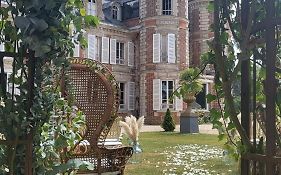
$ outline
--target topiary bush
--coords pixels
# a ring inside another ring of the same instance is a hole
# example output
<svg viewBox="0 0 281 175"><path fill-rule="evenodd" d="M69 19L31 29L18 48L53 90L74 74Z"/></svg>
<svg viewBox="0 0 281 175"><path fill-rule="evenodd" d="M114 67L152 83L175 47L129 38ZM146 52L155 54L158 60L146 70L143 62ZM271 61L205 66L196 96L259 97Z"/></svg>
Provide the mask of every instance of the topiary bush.
<svg viewBox="0 0 281 175"><path fill-rule="evenodd" d="M171 113L169 109L166 110L168 111L166 111L164 119L162 125L161 123L161 127L166 131L164 132L173 132L175 129L175 123L171 115Z"/></svg>

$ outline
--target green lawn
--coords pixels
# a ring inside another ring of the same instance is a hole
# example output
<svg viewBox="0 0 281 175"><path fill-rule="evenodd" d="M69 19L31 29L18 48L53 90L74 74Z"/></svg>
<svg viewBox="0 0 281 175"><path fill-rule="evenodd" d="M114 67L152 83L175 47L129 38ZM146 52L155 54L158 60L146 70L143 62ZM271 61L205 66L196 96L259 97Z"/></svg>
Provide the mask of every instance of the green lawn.
<svg viewBox="0 0 281 175"><path fill-rule="evenodd" d="M217 135L190 134L187 134L156 132L140 133L140 142L143 152L140 157L141 163L130 163L126 166L125 175L193 175L207 175L218 174L233 175L237 174L237 164L231 160L226 156L223 156L223 142L218 142Z"/></svg>

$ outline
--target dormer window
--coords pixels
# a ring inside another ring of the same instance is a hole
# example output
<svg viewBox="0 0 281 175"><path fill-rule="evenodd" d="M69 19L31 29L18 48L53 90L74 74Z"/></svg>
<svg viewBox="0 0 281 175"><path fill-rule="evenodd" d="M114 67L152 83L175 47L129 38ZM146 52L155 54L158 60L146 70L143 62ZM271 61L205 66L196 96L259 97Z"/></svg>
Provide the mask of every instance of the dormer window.
<svg viewBox="0 0 281 175"><path fill-rule="evenodd" d="M117 20L119 20L120 22L121 18L121 13L120 9L117 5L113 5L115 6L112 6L112 19Z"/></svg>
<svg viewBox="0 0 281 175"><path fill-rule="evenodd" d="M87 9L87 13L88 15L92 15L95 16L96 14L96 0L88 0Z"/></svg>
<svg viewBox="0 0 281 175"><path fill-rule="evenodd" d="M165 15L172 15L172 0L162 0L162 14Z"/></svg>
<svg viewBox="0 0 281 175"><path fill-rule="evenodd" d="M115 6L113 6L112 9L112 18L117 20L118 14L118 8Z"/></svg>

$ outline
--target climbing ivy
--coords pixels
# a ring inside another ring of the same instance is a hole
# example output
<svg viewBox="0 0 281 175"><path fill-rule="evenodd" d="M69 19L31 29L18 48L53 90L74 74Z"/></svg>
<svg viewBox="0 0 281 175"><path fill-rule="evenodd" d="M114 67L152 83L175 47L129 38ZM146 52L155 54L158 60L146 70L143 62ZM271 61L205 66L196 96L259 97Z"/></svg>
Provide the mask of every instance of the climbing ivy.
<svg viewBox="0 0 281 175"><path fill-rule="evenodd" d="M239 114L243 106L241 106L241 78L243 73L241 67L242 62L248 61L248 65L251 78L256 80L256 85L253 85L253 82L249 82L249 88L255 86L256 90L256 95L251 97L256 99L257 106L263 106L265 102L264 81L265 83L266 51L266 40L265 36L266 22L266 5L267 1L250 1L228 0L217 0L211 2L208 9L214 14L214 23L211 27L215 37L210 43L210 51L202 56L202 63L211 64L215 67L215 93L207 95L208 102L215 102L219 104L220 109L210 109L211 120L214 127L220 131L219 139L227 138L226 146L230 152L238 160L243 153L250 152L263 153L263 149L264 145L263 141L264 131L259 138L259 145L255 147L242 126L240 121L241 117ZM280 79L280 63L281 59L280 42L280 20L281 13L280 9L281 3L276 1L275 6L277 10L274 22L276 26L277 35L276 36L277 53L276 70L276 79ZM276 127L280 128L281 111L280 104L280 98L277 99L276 104L277 114ZM277 132L278 137L277 141L279 148L281 146L279 129L276 130L272 129L272 132ZM280 83L279 81L277 91L278 98L281 94ZM253 76L254 63L256 66L256 77ZM225 101L223 106L221 102L222 98ZM264 123L260 123L261 127L264 127Z"/></svg>
<svg viewBox="0 0 281 175"><path fill-rule="evenodd" d="M43 163L37 158L49 156L47 151L42 142L46 133L46 128L54 114L53 111L58 108L59 102L66 103L72 109L72 104L60 100L61 95L58 95L60 88L59 84L62 77L62 71L67 69L68 65L67 57L72 56L73 54L74 43L80 43L81 47L85 47L86 42L83 36L83 28L96 26L99 22L97 17L86 15L86 11L82 0L6 0L1 2L0 13L1 18L0 25L0 42L5 44L5 52L17 54L12 61L13 71L8 81L12 91L6 92L6 84L1 83L0 100L1 100L0 111L0 132L6 141L13 141L9 146L0 145L0 171L11 174L24 174L25 153L26 149L20 141L27 139L27 135L33 135L33 155L34 165L36 174L46 174L48 169L50 172L54 164L56 171L60 163L56 161L52 164L49 162L50 166ZM74 114L81 120L74 121L78 124L84 120L80 112L73 110ZM69 171L69 167L74 167L75 162L65 163L64 169ZM65 130L64 134L73 132L75 128L71 127ZM1 77L4 76L4 66L2 61L1 68ZM58 144L53 145L48 145L53 148L55 154ZM68 142L75 137L66 137ZM77 164L82 166L82 162L76 162ZM43 164L47 168L43 168L39 169Z"/></svg>

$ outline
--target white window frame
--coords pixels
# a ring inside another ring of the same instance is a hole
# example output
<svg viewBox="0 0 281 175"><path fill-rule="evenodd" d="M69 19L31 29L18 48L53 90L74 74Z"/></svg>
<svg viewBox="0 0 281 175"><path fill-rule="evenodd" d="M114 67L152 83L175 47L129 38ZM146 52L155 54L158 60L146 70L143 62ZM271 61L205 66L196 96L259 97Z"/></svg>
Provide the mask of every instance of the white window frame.
<svg viewBox="0 0 281 175"><path fill-rule="evenodd" d="M172 92L174 91L175 87L175 81L173 80L162 80L160 81L161 85L160 83L161 90L160 99L161 109L168 109L166 108L174 109L175 107L175 102L174 98L173 101L170 105L169 99L169 96L172 94L169 94L169 82L172 82L173 83L173 87ZM163 100L162 90L163 92L163 82L166 82L167 84L166 90L167 94L167 99L164 100L168 100L167 101L166 105L165 103L163 103L164 98Z"/></svg>
<svg viewBox="0 0 281 175"><path fill-rule="evenodd" d="M118 41L116 43L116 64L123 65L125 64L125 43ZM121 45L123 45L123 48L121 48Z"/></svg>

